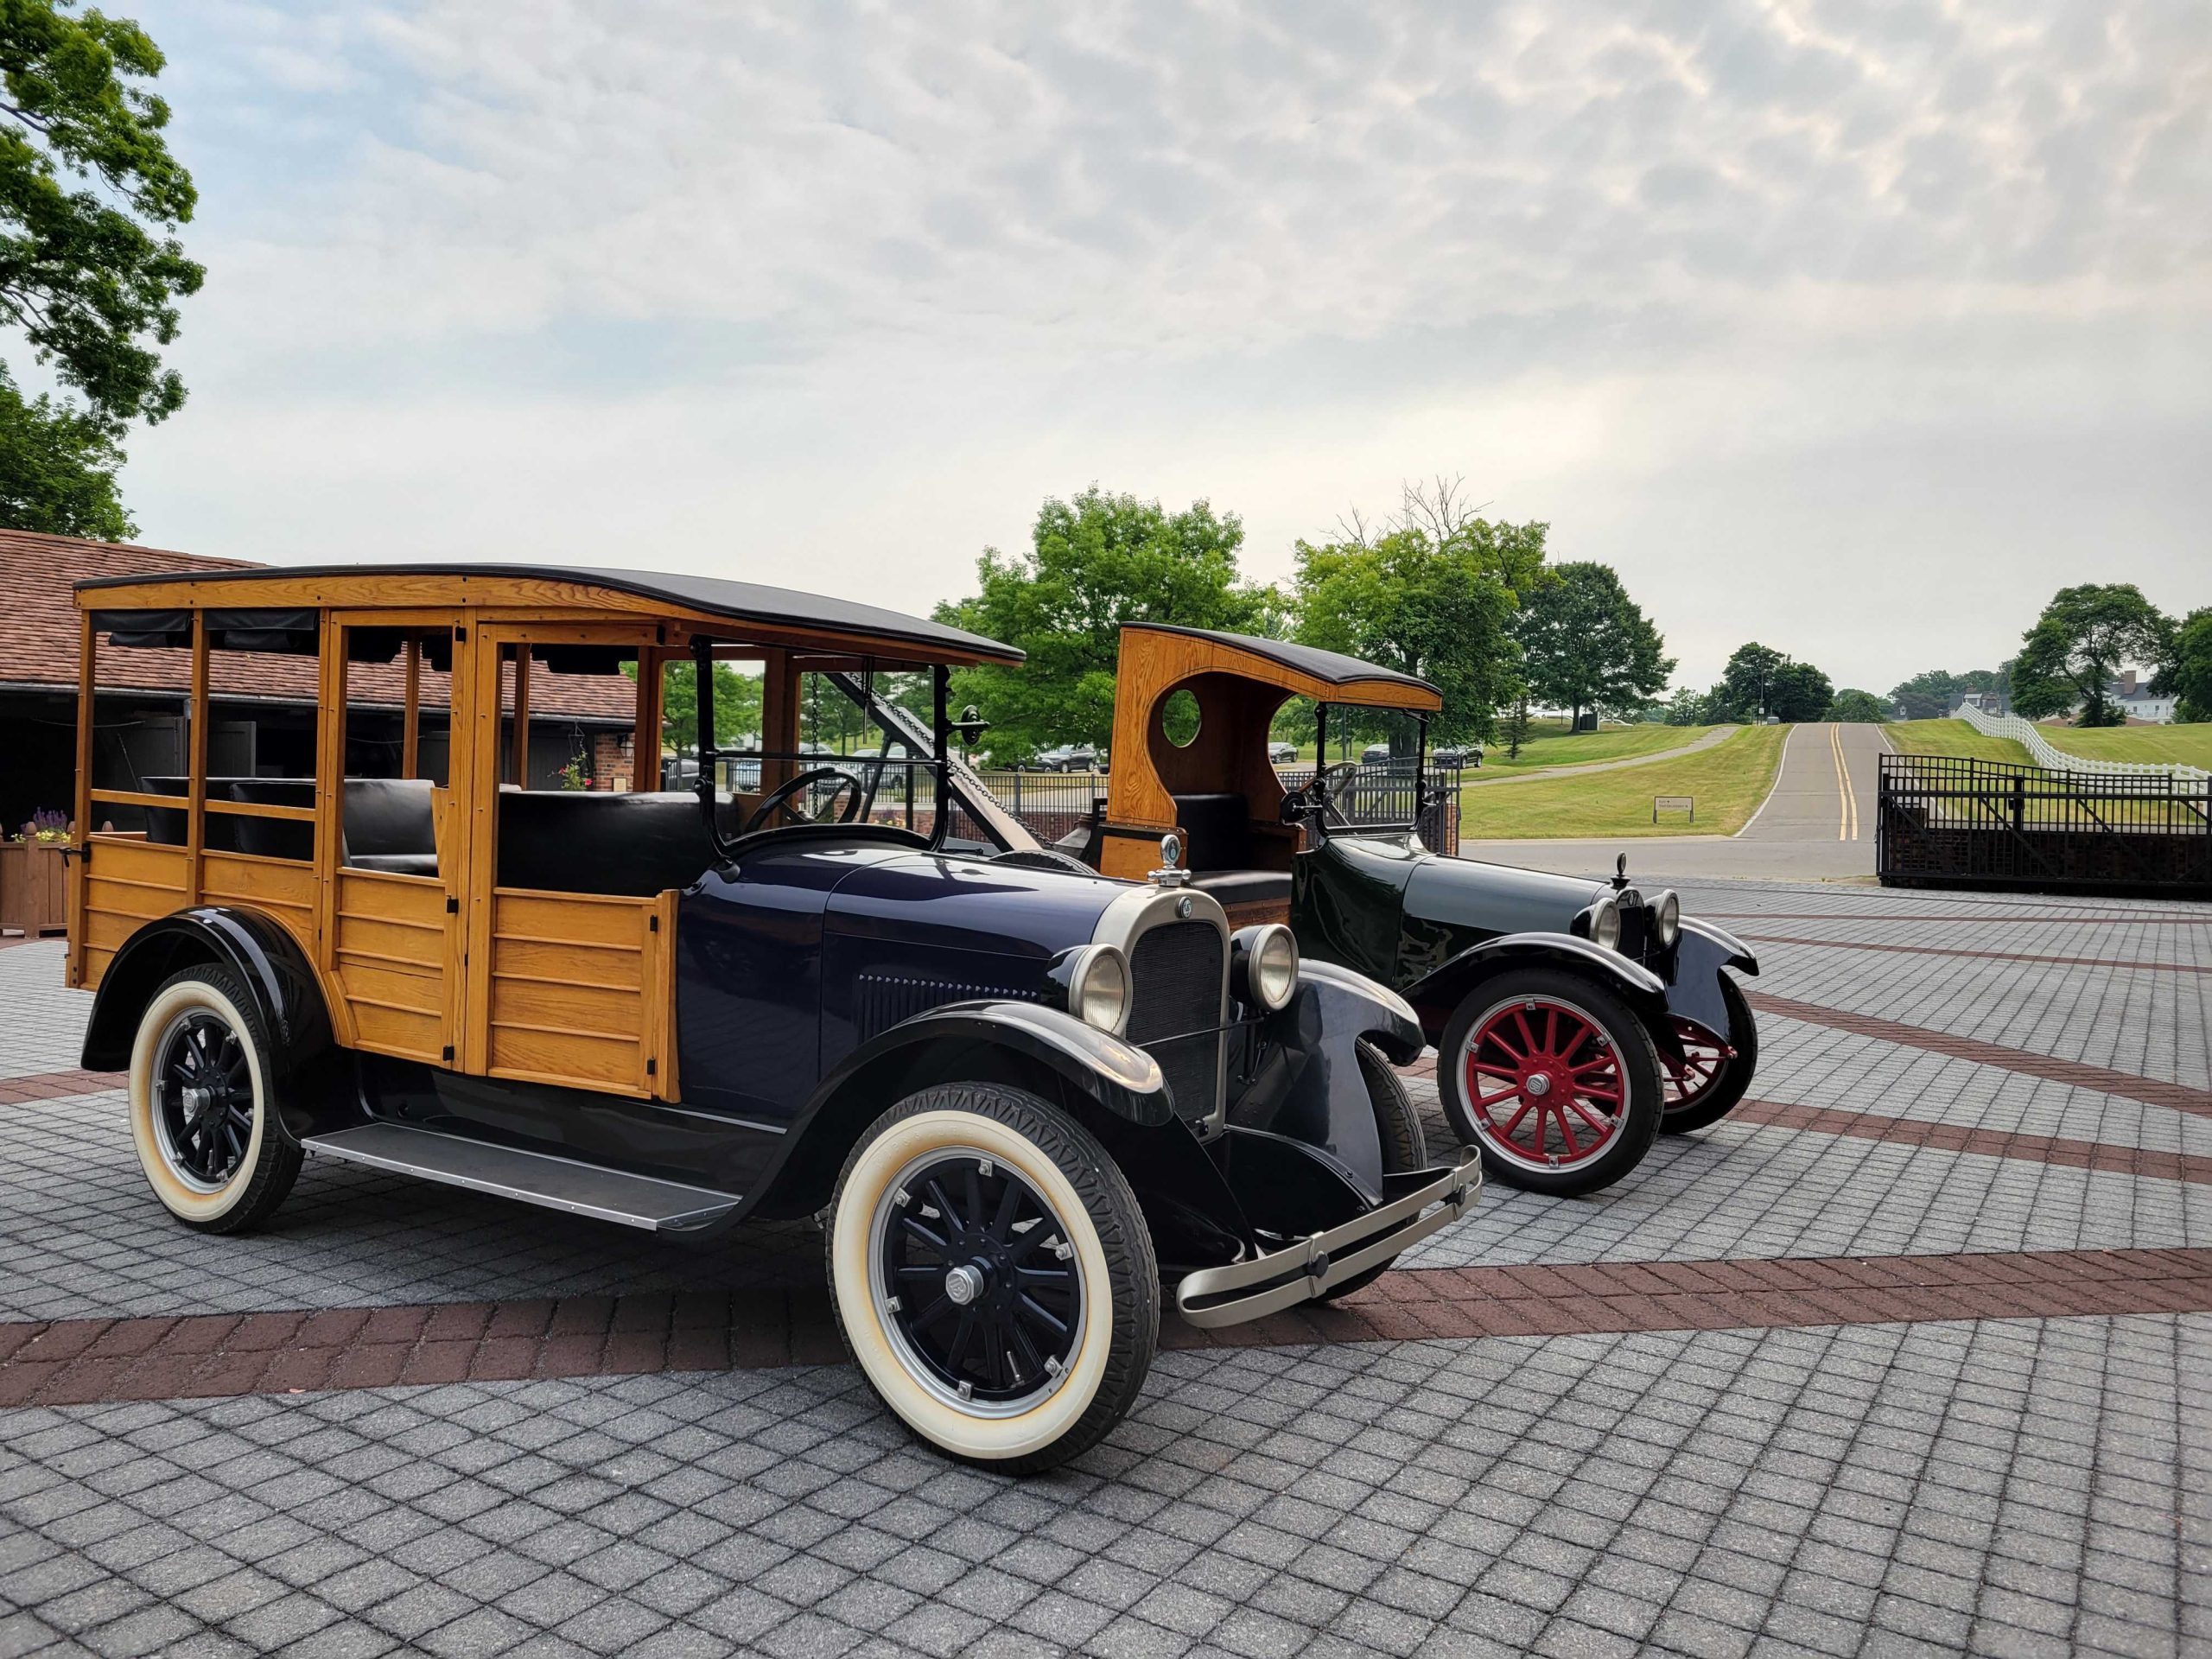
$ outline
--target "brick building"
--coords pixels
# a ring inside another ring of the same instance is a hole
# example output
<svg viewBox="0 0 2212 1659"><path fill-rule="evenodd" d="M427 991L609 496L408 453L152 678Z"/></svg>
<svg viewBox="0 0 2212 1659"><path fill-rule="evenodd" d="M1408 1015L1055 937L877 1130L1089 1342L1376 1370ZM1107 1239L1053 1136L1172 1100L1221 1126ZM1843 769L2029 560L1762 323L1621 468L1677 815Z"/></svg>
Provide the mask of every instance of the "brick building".
<svg viewBox="0 0 2212 1659"><path fill-rule="evenodd" d="M72 585L89 578L196 569L234 569L251 563L0 529L0 824L15 830L40 809L67 811L72 799L80 629ZM314 659L224 652L211 658L210 771L236 775L311 773L315 724L317 670ZM102 650L99 659L94 785L136 790L143 778L182 772L190 652L168 649ZM531 677L530 758L533 785L550 787L571 760L582 760L599 788L632 773L633 690L628 679L538 672ZM348 771L382 772L374 748L397 746L404 689L399 667L356 664L349 685ZM423 672L423 773L443 777L445 677Z"/></svg>

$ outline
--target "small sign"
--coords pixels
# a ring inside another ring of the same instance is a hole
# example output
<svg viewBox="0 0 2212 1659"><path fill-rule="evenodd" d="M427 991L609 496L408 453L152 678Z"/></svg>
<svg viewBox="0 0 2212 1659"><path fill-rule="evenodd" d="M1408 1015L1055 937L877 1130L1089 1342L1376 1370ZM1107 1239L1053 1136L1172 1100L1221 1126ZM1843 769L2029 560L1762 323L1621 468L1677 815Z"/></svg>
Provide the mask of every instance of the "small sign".
<svg viewBox="0 0 2212 1659"><path fill-rule="evenodd" d="M1694 797L1682 796L1660 796L1654 798L1652 822L1657 823L1661 811L1677 811L1688 813L1690 823L1694 822Z"/></svg>

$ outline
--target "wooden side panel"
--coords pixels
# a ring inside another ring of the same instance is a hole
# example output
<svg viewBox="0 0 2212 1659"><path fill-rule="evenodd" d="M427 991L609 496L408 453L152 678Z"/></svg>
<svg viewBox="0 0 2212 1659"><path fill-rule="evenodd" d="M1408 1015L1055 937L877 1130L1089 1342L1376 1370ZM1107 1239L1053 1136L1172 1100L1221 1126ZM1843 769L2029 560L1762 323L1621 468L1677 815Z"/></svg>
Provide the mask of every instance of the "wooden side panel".
<svg viewBox="0 0 2212 1659"><path fill-rule="evenodd" d="M297 938L310 962L316 960L316 887L315 867L311 863L209 849L202 854L202 900L210 905L238 904L260 910L287 928Z"/></svg>
<svg viewBox="0 0 2212 1659"><path fill-rule="evenodd" d="M353 1026L357 1047L442 1065L451 1038L445 993L449 922L443 883L431 879L341 868L337 874L334 975Z"/></svg>
<svg viewBox="0 0 2212 1659"><path fill-rule="evenodd" d="M81 963L79 982L86 989L97 988L105 969L120 945L144 924L187 906L189 855L185 846L152 844L133 837L99 833L88 838L95 851L77 883L80 908L72 936L72 948Z"/></svg>
<svg viewBox="0 0 2212 1659"><path fill-rule="evenodd" d="M558 893L500 888L493 893L486 1071L488 1075L648 1096L665 1091L662 1058L669 1047L671 988L669 934L673 894L645 899Z"/></svg>

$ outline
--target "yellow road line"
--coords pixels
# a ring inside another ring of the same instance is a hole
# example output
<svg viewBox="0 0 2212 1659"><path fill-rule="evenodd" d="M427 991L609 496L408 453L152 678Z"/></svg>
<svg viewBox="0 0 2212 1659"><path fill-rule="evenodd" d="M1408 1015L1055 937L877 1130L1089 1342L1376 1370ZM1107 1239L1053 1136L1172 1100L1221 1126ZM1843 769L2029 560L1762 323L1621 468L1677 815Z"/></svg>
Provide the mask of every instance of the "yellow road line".
<svg viewBox="0 0 2212 1659"><path fill-rule="evenodd" d="M1855 795L1850 779L1840 736L1840 724L1832 723L1830 727L1832 753L1836 772L1840 796L1839 840L1851 840L1859 838L1858 817Z"/></svg>

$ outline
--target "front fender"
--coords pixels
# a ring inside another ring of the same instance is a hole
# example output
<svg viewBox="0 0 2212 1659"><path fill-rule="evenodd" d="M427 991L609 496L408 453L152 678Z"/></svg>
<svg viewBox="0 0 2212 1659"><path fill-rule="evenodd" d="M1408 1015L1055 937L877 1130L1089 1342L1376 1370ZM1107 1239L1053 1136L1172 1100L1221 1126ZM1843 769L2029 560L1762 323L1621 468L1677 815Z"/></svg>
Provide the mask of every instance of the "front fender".
<svg viewBox="0 0 2212 1659"><path fill-rule="evenodd" d="M1166 1077L1151 1055L1064 1012L1023 1001L988 1000L946 1004L891 1027L849 1055L823 1079L783 1137L782 1152L762 1176L759 1195L746 1208L771 1217L810 1214L828 1201L844 1160L869 1124L894 1103L930 1086L947 1084L1001 1083L1037 1091L1072 1111L1104 1140L1121 1128L1155 1130L1176 1122Z"/></svg>
<svg viewBox="0 0 2212 1659"><path fill-rule="evenodd" d="M103 974L84 1041L79 1064L86 1070L113 1071L127 1068L142 1014L161 984L187 966L213 965L234 974L254 998L271 1039L274 1092L285 1128L295 1135L313 1132L331 1094L328 1072L338 1053L319 981L299 944L288 930L257 911L202 906L151 921L128 938Z"/></svg>
<svg viewBox="0 0 2212 1659"><path fill-rule="evenodd" d="M1675 945L1666 995L1668 1012L1700 1025L1732 1046L1737 1042L1721 988L1722 970L1736 967L1755 976L1759 972L1755 957L1738 941L1718 928L1685 919Z"/></svg>
<svg viewBox="0 0 2212 1659"><path fill-rule="evenodd" d="M1462 951L1406 989L1407 999L1419 1012L1423 1027L1432 1042L1440 1037L1452 1014L1480 981L1508 966L1548 962L1604 978L1623 994L1631 1007L1656 1015L1669 989L1665 980L1642 964L1573 934L1530 931L1497 936Z"/></svg>
<svg viewBox="0 0 2212 1659"><path fill-rule="evenodd" d="M1301 961L1297 988L1284 1007L1259 1021L1249 1060L1230 1112L1231 1125L1294 1141L1320 1151L1351 1179L1370 1205L1380 1201L1383 1188L1382 1147L1374 1108L1357 1051L1360 1039L1369 1040L1389 1060L1403 1065L1418 1057L1425 1045L1418 1020L1404 1000L1386 988L1333 963Z"/></svg>

